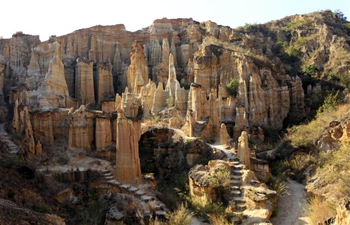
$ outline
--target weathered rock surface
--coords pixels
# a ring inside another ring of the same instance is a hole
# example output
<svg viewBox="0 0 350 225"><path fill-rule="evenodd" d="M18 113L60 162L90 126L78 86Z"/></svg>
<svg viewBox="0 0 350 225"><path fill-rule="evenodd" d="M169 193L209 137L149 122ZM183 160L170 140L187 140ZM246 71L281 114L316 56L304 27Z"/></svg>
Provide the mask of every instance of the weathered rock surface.
<svg viewBox="0 0 350 225"><path fill-rule="evenodd" d="M116 168L116 179L126 183L137 183L141 178L140 162L138 154L138 142L141 136L141 121L150 126L159 126L181 131L192 137L201 137L214 142L220 136L220 144L226 144L231 135L234 141L238 140L238 156L245 167L256 173L256 179L267 181L270 175L269 169L265 162L258 160L248 146L248 136L258 143L264 141L263 128L279 130L290 123L297 123L308 117L321 101L320 94L324 89L333 88L330 81L339 79L349 71L349 60L347 56L349 49L347 24L328 10L311 15L297 15L263 25L255 25L237 29L220 26L211 21L199 23L191 19L158 19L149 27L136 32L126 32L124 25L98 26L80 30L60 37L51 37L49 41L41 43L38 37L17 33L11 39L0 40L0 121L6 117L6 102L13 108L13 126L17 133L26 135L24 140L30 154L41 155L45 150L45 145L53 144L57 138L68 139L68 146L100 151L116 142L117 151ZM334 124L318 142L320 148L325 151L337 149L341 143L348 143L349 123L342 121ZM198 174L192 178L192 190L207 200L215 197L210 188L205 185L206 174L210 169L210 164L208 168L197 166ZM178 160L192 166L203 152L192 150L186 154L179 154L169 147L163 148L160 143L155 152L165 152L171 156L181 156ZM163 157L172 164L167 168L159 165L161 177L168 170L180 168L170 157ZM265 190L253 191L247 188L247 192L256 203L260 198L259 192L269 195ZM227 85L231 81L238 85L231 90ZM298 20L303 26L292 27ZM266 202L261 204L261 208L270 207ZM250 209L255 210L260 205L253 205ZM225 124L231 127L228 135ZM335 82L337 86L345 86L340 82Z"/></svg>
<svg viewBox="0 0 350 225"><path fill-rule="evenodd" d="M77 60L75 76L75 96L78 101L79 106L80 105L87 105L95 102L94 80L93 77L93 61L84 59L85 58L78 58Z"/></svg>
<svg viewBox="0 0 350 225"><path fill-rule="evenodd" d="M106 63L102 64L103 63L98 63L96 67L96 71L94 74L94 80L96 96L96 102L100 102L107 99L113 99L115 95L113 84L112 66L110 63Z"/></svg>
<svg viewBox="0 0 350 225"><path fill-rule="evenodd" d="M238 143L237 156L239 158L243 165L245 165L247 169L250 169L251 161L250 163L250 158L251 154L250 153L250 149L248 145L248 136L247 132L243 131L241 135L238 139Z"/></svg>
<svg viewBox="0 0 350 225"><path fill-rule="evenodd" d="M141 121L137 121L126 118L124 113L119 105L118 111L118 115L116 127L116 150L116 171L115 176L117 180L123 183L130 184L138 184L141 180L141 171L139 155L138 143L141 136Z"/></svg>
<svg viewBox="0 0 350 225"><path fill-rule="evenodd" d="M131 62L130 66L128 67L127 76L127 82L129 90L132 93L139 94L140 92L141 87L147 84L148 82L148 68L147 63L145 59L143 45L139 42L134 42L131 48L130 56Z"/></svg>
<svg viewBox="0 0 350 225"><path fill-rule="evenodd" d="M210 116L211 123L200 136L206 136L211 133L219 134L220 126L223 121L235 121L235 126L233 138L237 139L241 131L247 126L268 126L279 130L287 117L299 120L306 116L304 96L300 78L288 75L282 65L278 68L271 68L269 63L259 61L260 53L254 49L249 37L245 35L226 27L222 27L212 22L200 24L190 19L177 19L173 20L164 19L156 21L148 28L136 33L126 32L124 25L106 26L98 26L87 29L83 29L61 37L52 37L49 43L40 43L34 38L30 41L30 36L17 36L12 39L26 38L35 48L25 61L25 65L5 64L4 74L7 78L9 74L7 67L13 67L13 76L18 76L17 71L22 70L28 66L27 76L22 75L29 90L36 90L49 69L51 61L60 75L51 82L43 82L44 87L50 84L56 86L55 96L39 97L43 94L36 92L31 92L27 94L31 102L30 111L38 101L40 106L72 106L77 109L81 104L88 104L102 101L109 96L113 97L114 92L123 93L127 86L131 94L140 94L141 88L149 83L150 76L160 92L160 82L166 87L165 99L173 96L176 108L185 114L187 110L193 110L191 126L186 128L188 134L193 134L191 130L196 123L202 121L202 117ZM164 99L157 92L155 101L146 100L142 105L146 119L150 114L156 115L166 106ZM233 79L239 79L238 96L230 96L225 90L225 85ZM226 43L236 39L241 39L242 49L251 49L258 57L249 55ZM14 55L8 54L10 47L9 42L4 42L4 47L0 53L3 59L13 62L17 60ZM189 94L179 85L179 81L187 83L194 82L200 85L196 90L192 88ZM51 57L56 51L58 55L57 61ZM24 46L18 50L24 52L29 48ZM171 124L182 124L173 119ZM61 48L62 55L58 54L57 48ZM71 97L77 99L78 106L74 101ZM262 36L268 43L272 41ZM208 38L207 34L213 35Z"/></svg>
<svg viewBox="0 0 350 225"><path fill-rule="evenodd" d="M189 172L189 179L190 193L193 198L199 198L202 204L204 205L212 201L216 201L218 197L218 194L213 184L213 180L215 180L215 173L223 168L225 171L229 171L229 164L222 160L213 160L209 162L207 166L201 165L197 165L191 168ZM221 184L223 185L229 185L228 184Z"/></svg>

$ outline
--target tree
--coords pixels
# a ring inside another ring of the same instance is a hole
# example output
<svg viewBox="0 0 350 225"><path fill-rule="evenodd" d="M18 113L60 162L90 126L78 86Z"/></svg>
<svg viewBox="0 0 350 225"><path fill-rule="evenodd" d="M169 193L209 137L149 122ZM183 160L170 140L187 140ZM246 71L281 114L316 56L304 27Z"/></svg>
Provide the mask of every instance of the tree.
<svg viewBox="0 0 350 225"><path fill-rule="evenodd" d="M333 12L333 17L343 20L345 20L346 22L347 18L344 14L343 12L342 12L338 9Z"/></svg>
<svg viewBox="0 0 350 225"><path fill-rule="evenodd" d="M236 97L237 93L238 95L238 91L239 81L236 79L232 79L226 86L228 93L233 96Z"/></svg>

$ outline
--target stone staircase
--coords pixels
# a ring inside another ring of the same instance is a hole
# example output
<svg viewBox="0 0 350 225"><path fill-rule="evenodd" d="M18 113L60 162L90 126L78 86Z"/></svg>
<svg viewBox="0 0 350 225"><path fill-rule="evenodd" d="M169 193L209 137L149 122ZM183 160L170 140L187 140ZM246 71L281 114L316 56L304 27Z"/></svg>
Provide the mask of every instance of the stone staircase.
<svg viewBox="0 0 350 225"><path fill-rule="evenodd" d="M115 187L119 189L120 193L127 194L131 195L140 200L141 200L145 217L155 216L159 218L164 218L166 214L169 210L166 208L165 204L160 201L154 197L146 194L145 192L139 189L139 188L129 184L123 184L116 180L115 179L113 174L110 170L106 169L101 171L108 185L112 187L112 188ZM152 214L153 211L153 216Z"/></svg>
<svg viewBox="0 0 350 225"><path fill-rule="evenodd" d="M5 125L6 124L2 123L0 125L0 142L1 142L6 146L7 150L10 154L18 154L21 150L11 139L10 135L5 131Z"/></svg>
<svg viewBox="0 0 350 225"><path fill-rule="evenodd" d="M235 205L236 212L243 212L246 208L246 203L243 197L243 191L241 187L242 183L242 173L243 165L239 162L238 158L234 157L236 158L230 159L231 163L230 187L231 195L232 196L231 203Z"/></svg>

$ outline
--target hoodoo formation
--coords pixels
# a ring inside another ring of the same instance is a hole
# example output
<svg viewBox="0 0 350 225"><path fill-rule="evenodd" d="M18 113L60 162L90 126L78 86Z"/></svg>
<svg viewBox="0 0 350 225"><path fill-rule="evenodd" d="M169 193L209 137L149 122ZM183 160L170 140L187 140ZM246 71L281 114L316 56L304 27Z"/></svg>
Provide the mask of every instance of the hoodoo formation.
<svg viewBox="0 0 350 225"><path fill-rule="evenodd" d="M63 36L51 36L48 41L41 42L37 36L18 32L9 39L0 39L0 134L2 183L0 189L0 224L20 224L23 220L35 225L39 220L45 224L89 224L86 218L91 218L92 224L150 224L158 219L166 225L177 211L175 206L187 200L187 215L204 224L214 224L221 219L234 224L269 224L283 192L276 185L280 180L281 162L289 168L284 174L298 180L296 171L302 174L299 181L308 181L307 190L334 205L340 202L332 195L325 194L330 186L323 185L322 171L316 170L319 152L341 151L348 142L348 118L334 118L314 140L299 145L295 144L293 125L306 124L321 117L334 102L347 104L350 70L350 25L341 13L326 10L304 15L295 15L264 24L248 25L234 29L211 21L201 23L191 19L158 19L148 27L136 32L128 32L123 25L99 26L78 30ZM339 224L350 224L346 217L350 215L345 195L342 191L343 203L324 220L331 218ZM308 163L296 169L293 160L305 161L308 156ZM211 207L217 207L218 212L206 211Z"/></svg>

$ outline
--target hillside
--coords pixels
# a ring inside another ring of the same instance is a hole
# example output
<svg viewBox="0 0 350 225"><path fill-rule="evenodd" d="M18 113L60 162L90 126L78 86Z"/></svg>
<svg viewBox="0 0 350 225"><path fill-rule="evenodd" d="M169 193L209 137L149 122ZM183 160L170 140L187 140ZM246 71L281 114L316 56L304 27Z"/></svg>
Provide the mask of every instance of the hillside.
<svg viewBox="0 0 350 225"><path fill-rule="evenodd" d="M80 30L42 42L35 36L18 32L9 39L0 39L0 120L5 128L0 134L2 172L18 178L12 184L6 177L0 187L2 207L12 200L5 212L24 214L34 210L31 224L42 218L53 224L149 224L179 220L180 213L187 222L192 215L179 203L186 202L188 208L201 222L214 224L235 223L249 224L269 222L281 194L276 186L288 176L304 183L325 176L326 171L319 168L337 167L338 158L343 158L342 151L347 142L347 118L333 116L349 112L340 110L347 107L350 84L350 24L340 11L334 12L326 10L303 15L294 15L264 24L249 24L235 28L221 26L212 21L198 22L192 19L158 19L148 27L135 32L126 31L124 25L96 26ZM333 198L346 196L347 188L336 196L328 196L316 181L314 186L308 184L309 191L334 205L340 203ZM17 224L16 218L0 215L0 222ZM334 210L328 215L338 220L339 210ZM341 184L332 178L330 184L346 186L348 182ZM23 187L18 180L20 174L24 177ZM26 199L36 196L32 203Z"/></svg>

